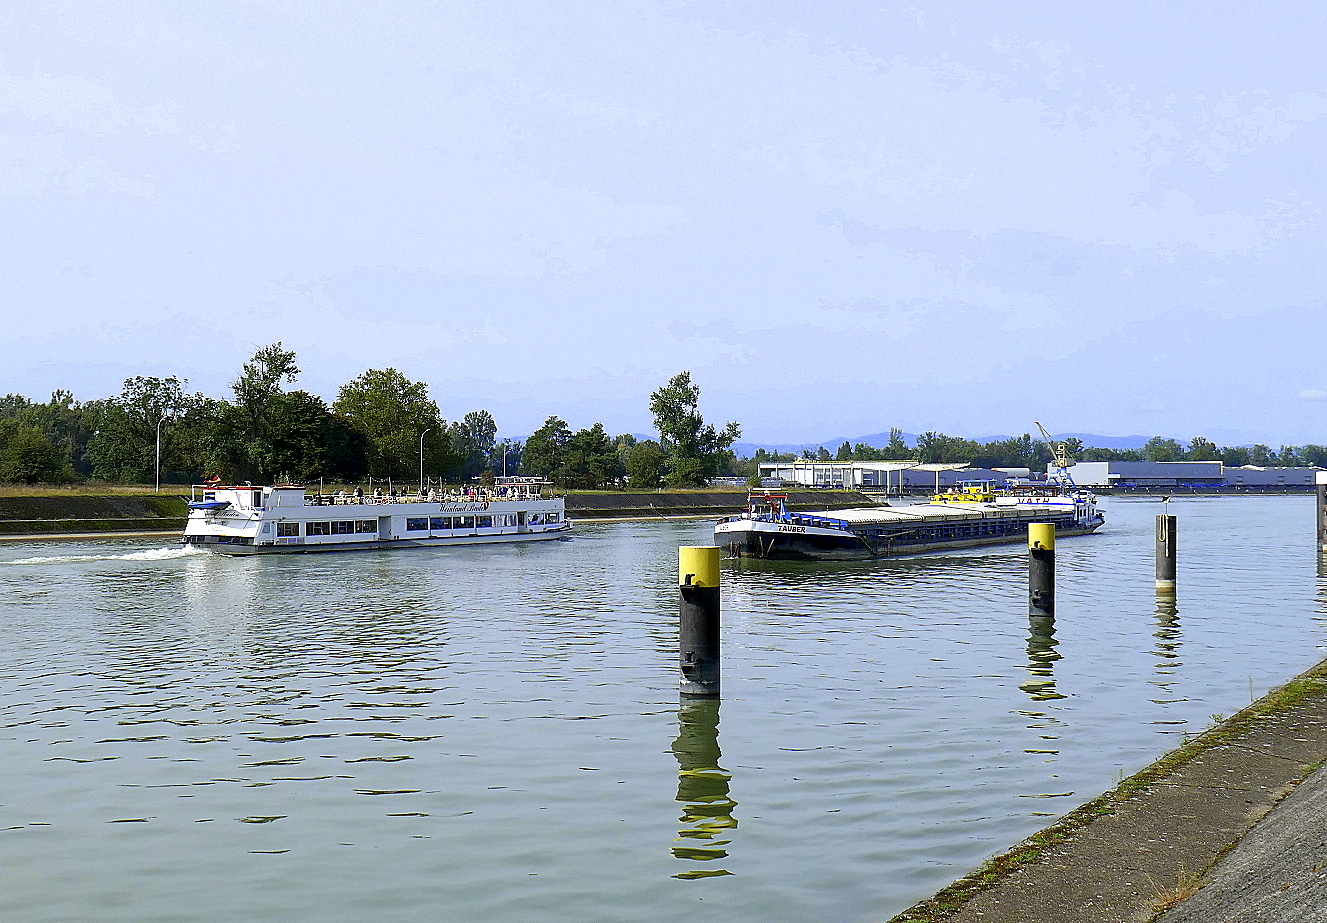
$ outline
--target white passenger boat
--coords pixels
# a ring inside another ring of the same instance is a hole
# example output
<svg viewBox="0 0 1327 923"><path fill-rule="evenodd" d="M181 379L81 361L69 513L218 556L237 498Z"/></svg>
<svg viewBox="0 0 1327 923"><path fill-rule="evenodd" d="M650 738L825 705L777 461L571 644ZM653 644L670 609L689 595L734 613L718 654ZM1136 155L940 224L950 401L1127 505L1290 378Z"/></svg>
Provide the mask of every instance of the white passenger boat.
<svg viewBox="0 0 1327 923"><path fill-rule="evenodd" d="M361 493L314 494L299 485L255 486L195 486L182 542L212 552L232 555L353 550L541 541L564 538L570 530L563 499L542 495L549 482L531 478L499 478L493 487L405 496Z"/></svg>

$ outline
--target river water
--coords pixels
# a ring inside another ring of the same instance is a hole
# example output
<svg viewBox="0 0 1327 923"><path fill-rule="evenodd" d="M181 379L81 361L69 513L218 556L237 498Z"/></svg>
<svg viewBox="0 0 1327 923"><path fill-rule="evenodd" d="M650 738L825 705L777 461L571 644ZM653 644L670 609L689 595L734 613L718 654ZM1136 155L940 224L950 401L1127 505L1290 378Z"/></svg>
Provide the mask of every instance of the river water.
<svg viewBox="0 0 1327 923"><path fill-rule="evenodd" d="M1153 584L1153 500L1107 499L1104 531L1059 542L1058 619L1033 625L1026 615L1026 549L1015 546L912 559L827 565L725 564L723 702L680 706L676 690L676 546L709 543L709 522L579 524L572 540L530 546L226 559L137 539L0 543L1 687L5 702L0 739L0 919L39 921L368 921L715 921L879 922L959 876L1325 656L1327 595L1314 567L1313 502L1304 497L1178 499L1180 561L1177 611L1158 610Z"/></svg>

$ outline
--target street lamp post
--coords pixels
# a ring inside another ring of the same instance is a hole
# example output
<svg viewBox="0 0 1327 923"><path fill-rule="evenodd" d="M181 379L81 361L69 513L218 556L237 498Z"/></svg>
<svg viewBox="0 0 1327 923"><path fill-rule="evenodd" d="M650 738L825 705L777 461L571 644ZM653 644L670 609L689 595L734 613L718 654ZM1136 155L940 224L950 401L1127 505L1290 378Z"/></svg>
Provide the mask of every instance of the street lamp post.
<svg viewBox="0 0 1327 923"><path fill-rule="evenodd" d="M161 427L164 420L164 416L160 416L156 428L156 445L155 468L155 491L160 492L161 451Z"/></svg>
<svg viewBox="0 0 1327 923"><path fill-rule="evenodd" d="M430 427L421 433L419 441L419 494L422 498L424 494L424 437L434 428Z"/></svg>

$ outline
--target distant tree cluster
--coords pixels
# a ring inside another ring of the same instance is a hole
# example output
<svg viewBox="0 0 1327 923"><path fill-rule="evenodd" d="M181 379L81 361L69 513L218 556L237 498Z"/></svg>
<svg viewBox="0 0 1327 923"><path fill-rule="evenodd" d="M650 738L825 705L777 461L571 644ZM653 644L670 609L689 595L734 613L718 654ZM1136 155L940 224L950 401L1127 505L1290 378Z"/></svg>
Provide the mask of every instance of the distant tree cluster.
<svg viewBox="0 0 1327 923"><path fill-rule="evenodd" d="M721 432L705 422L698 409L700 390L691 380L690 372L681 372L652 394L650 406L661 439L638 440L629 433L611 438L600 423L573 433L565 421L553 415L526 441L522 464L525 474L547 477L566 487L590 489L625 486L634 489L654 489L664 485L681 488L704 486L710 478L735 472L737 462L729 447L740 435L739 425L730 421Z"/></svg>
<svg viewBox="0 0 1327 923"><path fill-rule="evenodd" d="M859 461L912 460L924 463L960 463L989 468L1023 467L1042 468L1052 460L1051 451L1044 441L1027 435L983 443L937 432L923 432L914 448L903 441L901 429L892 429L889 444L880 448L844 441L833 454L824 446L797 454L770 452L758 448L751 460L752 466L783 461ZM1231 467L1254 465L1264 467L1327 466L1327 447L1319 445L1282 446L1276 451L1265 445L1220 447L1205 437L1194 437L1186 447L1177 440L1156 436L1149 440L1143 448L1123 450L1085 446L1076 437L1064 440L1069 458L1079 461L1220 461Z"/></svg>
<svg viewBox="0 0 1327 923"><path fill-rule="evenodd" d="M547 477L567 488L702 486L710 477L733 472L737 463L729 448L740 432L735 422L716 432L698 413L699 389L683 371L650 398L660 440L608 435L602 423L575 432L555 415L524 442L497 439L498 425L488 410L476 410L451 423L443 418L425 383L413 381L393 368L369 370L342 386L332 404L302 390L288 390L300 374L295 353L277 343L258 349L231 384L232 398L224 400L187 392L187 380L138 376L126 380L119 396L79 403L68 391L56 391L46 404L13 393L0 398L0 482L60 484L93 478L113 483L153 483L159 433L163 481L191 481L214 475L231 482L398 480L408 482L419 476L422 451L424 477L451 481L486 480L505 474Z"/></svg>
<svg viewBox="0 0 1327 923"><path fill-rule="evenodd" d="M504 463L518 467L520 443L495 446L496 425L487 411L472 412L453 424L443 420L424 383L412 382L395 369L369 370L342 388L333 404L302 390L287 390L300 374L295 354L278 343L258 349L231 384L232 399L221 400L186 391L187 382L177 378L135 377L126 380L119 396L79 403L67 391L58 391L43 405L13 394L0 399L0 481L27 483L65 483L90 478L116 483L153 483L159 432L163 479L179 481L214 475L228 481L263 483L312 480L411 479L418 476L421 439L426 477L467 478Z"/></svg>

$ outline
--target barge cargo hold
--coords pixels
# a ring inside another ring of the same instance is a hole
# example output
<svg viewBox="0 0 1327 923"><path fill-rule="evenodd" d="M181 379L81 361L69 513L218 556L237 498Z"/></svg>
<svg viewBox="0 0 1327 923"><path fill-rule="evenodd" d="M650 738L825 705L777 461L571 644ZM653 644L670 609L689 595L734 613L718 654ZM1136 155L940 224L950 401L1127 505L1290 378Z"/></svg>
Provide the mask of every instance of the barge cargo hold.
<svg viewBox="0 0 1327 923"><path fill-rule="evenodd" d="M1029 523L1053 523L1059 536L1090 534L1105 522L1091 492L1038 489L997 493L987 485L967 485L953 492L936 496L931 503L897 507L886 506L841 510L830 513L789 513L780 493L752 494L747 513L721 521L715 527L715 541L729 557L805 560L857 560L941 551L948 549L1026 541Z"/></svg>

